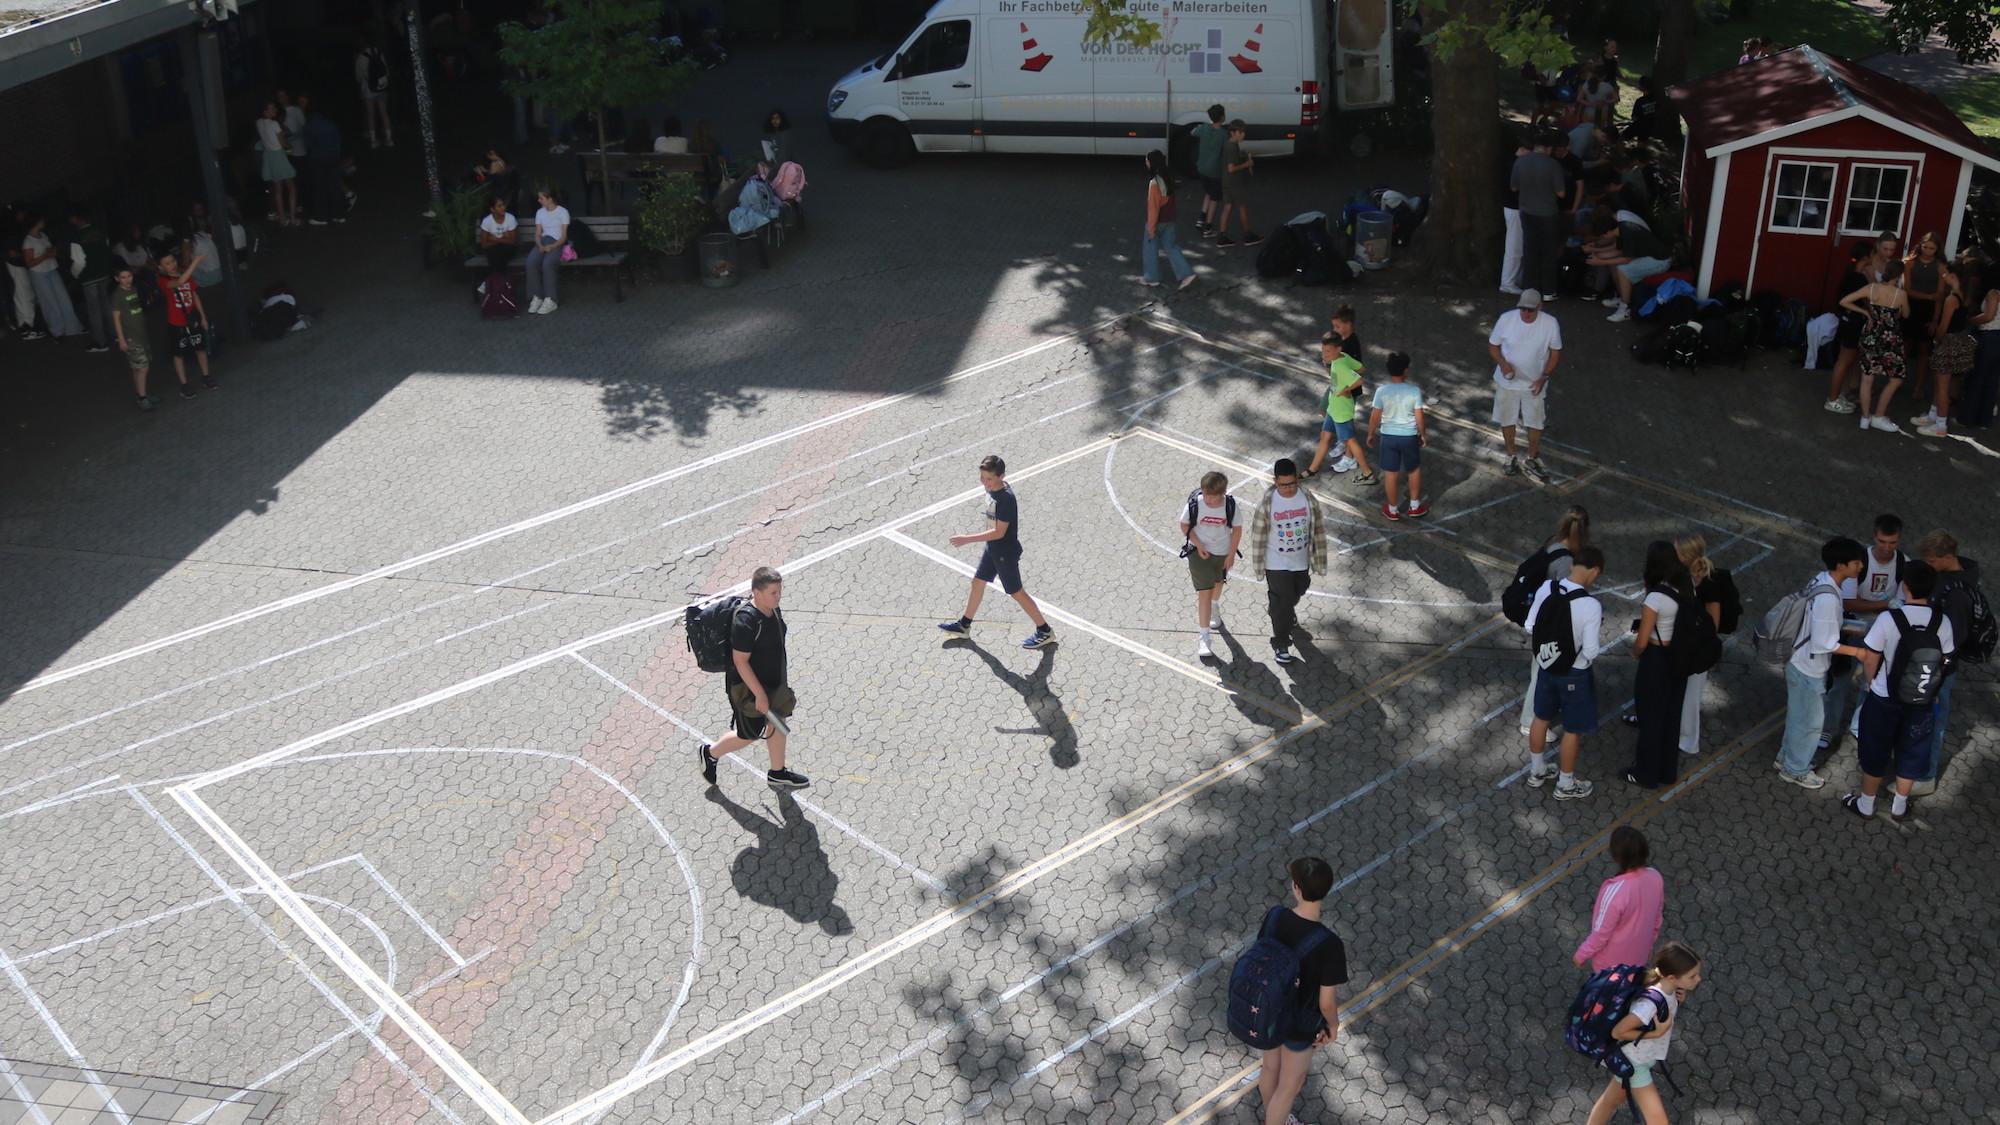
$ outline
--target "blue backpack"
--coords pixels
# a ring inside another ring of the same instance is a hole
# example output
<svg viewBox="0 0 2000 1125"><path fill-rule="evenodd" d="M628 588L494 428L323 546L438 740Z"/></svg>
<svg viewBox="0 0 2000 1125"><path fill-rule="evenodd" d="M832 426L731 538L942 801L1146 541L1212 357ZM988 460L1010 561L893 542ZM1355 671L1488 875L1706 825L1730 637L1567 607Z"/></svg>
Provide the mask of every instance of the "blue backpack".
<svg viewBox="0 0 2000 1125"><path fill-rule="evenodd" d="M1600 1064L1621 1080L1629 1081L1635 1071L1622 1049L1625 1044L1613 1039L1612 1031L1641 995L1650 993L1662 1009L1666 1008L1666 997L1658 989L1645 987L1646 968L1638 965L1619 965L1595 973L1580 989L1570 1009L1564 1037L1572 1049Z"/></svg>
<svg viewBox="0 0 2000 1125"><path fill-rule="evenodd" d="M1267 1050L1281 1046L1296 1026L1300 1015L1298 988L1303 961L1329 936L1327 929L1318 925L1298 948L1293 948L1275 936L1276 924L1287 907L1275 906L1267 913L1257 938L1236 962L1230 978L1226 1026L1235 1036L1256 1049Z"/></svg>

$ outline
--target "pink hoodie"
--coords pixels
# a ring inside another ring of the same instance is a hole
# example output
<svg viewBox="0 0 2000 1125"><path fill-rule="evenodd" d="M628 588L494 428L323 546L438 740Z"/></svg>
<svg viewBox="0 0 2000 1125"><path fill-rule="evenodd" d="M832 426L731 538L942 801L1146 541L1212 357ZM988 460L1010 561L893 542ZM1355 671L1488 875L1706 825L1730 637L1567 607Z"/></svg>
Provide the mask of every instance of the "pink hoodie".
<svg viewBox="0 0 2000 1125"><path fill-rule="evenodd" d="M1577 961L1589 961L1593 972L1621 964L1648 965L1664 920L1664 880L1656 869L1647 867L1607 879L1599 890L1593 912L1591 931L1574 954Z"/></svg>

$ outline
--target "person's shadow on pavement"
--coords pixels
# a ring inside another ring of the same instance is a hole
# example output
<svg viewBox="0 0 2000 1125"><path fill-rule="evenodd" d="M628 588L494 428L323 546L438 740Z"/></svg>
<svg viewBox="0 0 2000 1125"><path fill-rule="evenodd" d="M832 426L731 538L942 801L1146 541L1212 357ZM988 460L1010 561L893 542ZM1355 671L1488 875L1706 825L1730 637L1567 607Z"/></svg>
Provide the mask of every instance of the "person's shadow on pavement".
<svg viewBox="0 0 2000 1125"><path fill-rule="evenodd" d="M707 790L708 799L722 807L738 824L756 835L757 842L739 854L732 864L732 883L738 892L753 901L778 908L797 921L817 923L828 935L841 936L854 931L849 915L833 900L838 883L820 841L818 829L805 815L792 792L778 791L775 795L782 820L777 823L732 801L717 785Z"/></svg>
<svg viewBox="0 0 2000 1125"><path fill-rule="evenodd" d="M1227 652L1227 659L1217 661L1227 683L1279 704L1287 703L1289 692L1279 675L1253 656L1236 635L1225 628L1214 632L1211 637ZM1240 713L1257 725L1275 729L1298 721L1303 715L1275 715L1270 708L1232 691L1230 695Z"/></svg>
<svg viewBox="0 0 2000 1125"><path fill-rule="evenodd" d="M1080 763L1077 733L1067 714L1060 697L1053 692L1048 683L1056 650L1053 646L1040 649L1038 663L1033 672L1025 676L1011 670L996 656L970 639L955 638L946 642L947 647L968 649L980 657L998 678L1021 695L1031 714L1039 725L1025 728L995 728L998 734L1041 734L1050 739L1049 760L1059 769L1072 769Z"/></svg>

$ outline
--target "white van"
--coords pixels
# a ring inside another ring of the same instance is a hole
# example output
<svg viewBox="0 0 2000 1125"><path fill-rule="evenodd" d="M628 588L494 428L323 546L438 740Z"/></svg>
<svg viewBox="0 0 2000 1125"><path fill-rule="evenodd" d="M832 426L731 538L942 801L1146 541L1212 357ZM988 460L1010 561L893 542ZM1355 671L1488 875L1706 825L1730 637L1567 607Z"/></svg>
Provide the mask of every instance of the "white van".
<svg viewBox="0 0 2000 1125"><path fill-rule="evenodd" d="M1176 162L1185 163L1186 128L1205 119L1207 107L1216 103L1247 124L1247 149L1258 155L1288 155L1318 144L1322 99L1334 61L1327 15L1332 4L1362 9L1361 26L1371 32L1341 54L1352 87L1359 66L1371 68L1361 85L1379 90L1387 105L1390 0L1132 0L1131 10L1162 23L1163 37L1149 48L1084 44L1085 17L1077 0L940 0L897 47L843 77L830 92L826 111L833 135L874 163L896 165L915 152L1004 152L1142 154L1171 137ZM1356 18L1342 11L1343 29Z"/></svg>

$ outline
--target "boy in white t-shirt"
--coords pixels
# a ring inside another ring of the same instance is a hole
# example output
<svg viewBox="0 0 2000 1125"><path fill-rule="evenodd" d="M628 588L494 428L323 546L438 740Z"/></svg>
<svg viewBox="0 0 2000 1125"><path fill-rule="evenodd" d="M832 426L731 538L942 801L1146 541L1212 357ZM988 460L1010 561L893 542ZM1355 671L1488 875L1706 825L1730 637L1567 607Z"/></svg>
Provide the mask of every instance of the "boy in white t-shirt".
<svg viewBox="0 0 2000 1125"><path fill-rule="evenodd" d="M1908 559L1899 548L1903 525L1899 516L1887 512L1875 517L1872 538L1859 572L1839 583L1845 617L1844 632L1858 640L1876 620L1878 615L1899 603L1902 569ZM1844 722L1850 735L1859 738L1858 665L1837 659L1827 681L1826 711L1820 744L1823 753L1838 736Z"/></svg>
<svg viewBox="0 0 2000 1125"><path fill-rule="evenodd" d="M1799 637L1794 637L1792 653L1786 665L1787 715L1779 753L1774 762L1781 779L1810 790L1825 786L1825 778L1813 769L1816 751L1826 745L1822 736L1828 711L1826 699L1830 665L1835 656L1862 656L1862 649L1842 643L1839 587L1861 572L1866 552L1859 542L1847 537L1837 537L1824 543L1820 553L1823 569L1806 587L1811 598Z"/></svg>
<svg viewBox="0 0 2000 1125"><path fill-rule="evenodd" d="M1296 658L1291 651L1292 635L1298 628L1296 609L1310 585L1312 575L1327 573L1326 521L1318 500L1302 486L1299 470L1292 458L1283 458L1273 464L1271 489L1258 504L1253 517L1250 556L1254 570L1265 579L1274 659L1278 664L1291 664Z"/></svg>
<svg viewBox="0 0 2000 1125"><path fill-rule="evenodd" d="M1243 529L1236 517L1237 504L1229 495L1226 475L1212 470L1201 478L1198 493L1191 495L1179 521L1184 540L1182 556L1187 560L1191 579L1197 594L1198 660L1214 656L1210 641L1211 629L1220 627L1219 599L1238 555Z"/></svg>
<svg viewBox="0 0 2000 1125"><path fill-rule="evenodd" d="M1897 781L1890 816L1899 821L1909 815L1910 794L1914 781L1926 772L1937 692L1950 669L1947 660L1923 663L1927 650L1947 659L1956 647L1950 619L1927 603L1937 584L1937 573L1928 563L1912 561L1903 568L1902 604L1877 616L1864 639L1863 669L1870 683L1860 711L1858 749L1863 778L1860 791L1841 798L1843 807L1858 816L1871 819L1882 780L1893 768ZM1927 634L1935 630L1936 649L1931 651ZM1928 691L1928 697L1908 694L1913 690Z"/></svg>
<svg viewBox="0 0 2000 1125"><path fill-rule="evenodd" d="M1520 475L1524 464L1516 458L1516 427L1525 427L1528 433L1526 471L1541 483L1548 483L1550 475L1538 457L1546 416L1547 384L1560 360L1563 345L1559 325L1553 316L1542 309L1543 296L1532 287L1519 295L1516 308L1499 317L1489 337L1489 353L1494 362L1495 397L1491 420L1501 427L1507 460L1504 472L1509 476Z"/></svg>

